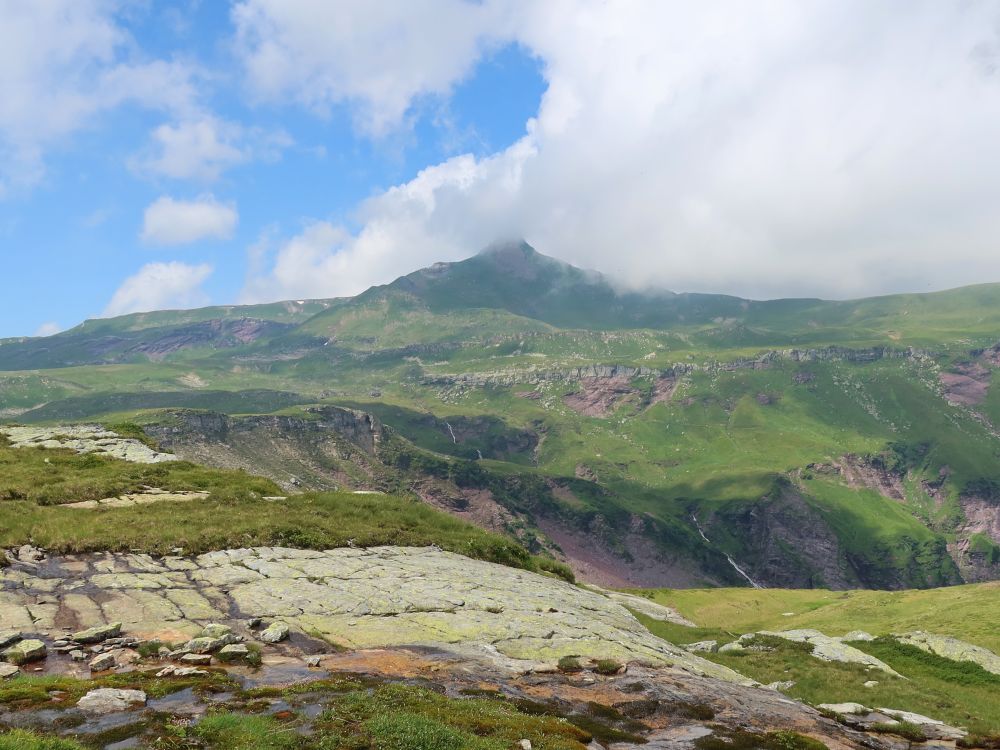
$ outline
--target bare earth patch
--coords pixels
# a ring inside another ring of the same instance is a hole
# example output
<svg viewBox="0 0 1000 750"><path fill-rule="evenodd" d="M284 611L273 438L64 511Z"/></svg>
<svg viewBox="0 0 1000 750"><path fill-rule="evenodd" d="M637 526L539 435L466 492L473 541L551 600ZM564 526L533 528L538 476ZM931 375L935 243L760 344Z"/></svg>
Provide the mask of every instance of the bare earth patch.
<svg viewBox="0 0 1000 750"><path fill-rule="evenodd" d="M957 405L972 406L979 405L985 401L991 380L991 371L978 362L958 366L955 372L942 372L939 376L939 380L944 389L944 396L949 403Z"/></svg>

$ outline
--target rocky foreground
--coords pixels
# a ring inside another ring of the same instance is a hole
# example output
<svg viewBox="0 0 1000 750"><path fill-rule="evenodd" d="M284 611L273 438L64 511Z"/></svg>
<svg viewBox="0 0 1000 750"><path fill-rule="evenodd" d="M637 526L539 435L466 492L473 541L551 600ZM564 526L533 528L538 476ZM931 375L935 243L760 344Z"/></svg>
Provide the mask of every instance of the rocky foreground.
<svg viewBox="0 0 1000 750"><path fill-rule="evenodd" d="M218 551L194 557L104 554L50 558L32 547L14 551L0 577L0 629L6 646L4 675L59 674L87 677L142 672L145 680L210 679L222 668L244 683L300 683L338 673L362 673L381 680L425 680L455 697L483 690L601 724L590 747L687 747L712 733L794 731L820 739L830 748L892 746L888 739L855 731L798 702L649 634L620 602L631 602L540 575L470 559L432 548L386 548L318 551L263 548ZM70 725L76 733L107 722L92 717L118 713L140 726L142 715L177 709L167 698L148 699L145 691L100 687L55 711L3 713L0 722L55 731ZM188 692L184 711L205 712L215 698ZM300 691L278 703L285 708L307 700ZM663 607L663 618L676 617Z"/></svg>

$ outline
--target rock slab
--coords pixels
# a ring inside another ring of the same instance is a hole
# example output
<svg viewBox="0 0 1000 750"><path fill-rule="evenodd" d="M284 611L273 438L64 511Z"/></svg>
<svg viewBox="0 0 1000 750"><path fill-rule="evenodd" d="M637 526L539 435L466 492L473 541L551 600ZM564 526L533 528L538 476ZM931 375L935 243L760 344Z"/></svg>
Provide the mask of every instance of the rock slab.
<svg viewBox="0 0 1000 750"><path fill-rule="evenodd" d="M105 688L92 690L83 696L77 703L77 708L87 713L104 714L124 711L135 706L145 705L147 697L144 692L136 690Z"/></svg>

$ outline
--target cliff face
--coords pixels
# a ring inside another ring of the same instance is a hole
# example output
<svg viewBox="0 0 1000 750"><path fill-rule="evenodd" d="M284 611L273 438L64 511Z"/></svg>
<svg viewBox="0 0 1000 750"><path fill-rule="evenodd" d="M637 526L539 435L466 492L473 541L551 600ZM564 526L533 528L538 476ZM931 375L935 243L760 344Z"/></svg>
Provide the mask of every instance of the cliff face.
<svg viewBox="0 0 1000 750"><path fill-rule="evenodd" d="M271 477L286 489L350 489L377 484L380 477L377 456L379 448L388 433L376 416L356 410L332 406L307 408L308 417L277 415L232 416L211 412L174 411L163 423L147 427L146 431L163 446L184 459L222 468L237 468Z"/></svg>

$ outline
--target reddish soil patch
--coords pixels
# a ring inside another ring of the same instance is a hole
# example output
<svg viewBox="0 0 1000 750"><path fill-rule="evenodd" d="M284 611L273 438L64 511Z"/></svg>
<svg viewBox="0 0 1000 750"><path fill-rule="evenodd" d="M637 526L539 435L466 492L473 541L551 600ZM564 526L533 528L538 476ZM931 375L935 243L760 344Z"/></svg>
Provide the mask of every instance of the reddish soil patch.
<svg viewBox="0 0 1000 750"><path fill-rule="evenodd" d="M564 397L563 401L570 408L585 416L606 417L620 406L630 402L639 403L642 397L641 391L633 386L627 377L584 378L580 381L579 390ZM654 382L647 408L657 403L669 401L676 390L678 383L675 378L659 378Z"/></svg>
<svg viewBox="0 0 1000 750"><path fill-rule="evenodd" d="M650 406L654 405L658 403L670 401L677 389L679 382L673 378L664 377L658 379L654 384Z"/></svg>
<svg viewBox="0 0 1000 750"><path fill-rule="evenodd" d="M459 489L428 482L414 489L421 499L429 505L490 531L504 534L516 520L515 516L508 510L497 502L490 491L485 489L481 490L470 488Z"/></svg>
<svg viewBox="0 0 1000 750"><path fill-rule="evenodd" d="M681 560L671 561L663 558L652 541L640 533L629 532L624 539L625 546L632 559L628 560L606 547L593 533L568 528L553 520L538 518L537 525L546 535L559 546L567 563L579 580L607 588L660 587L680 588L701 587L714 583L703 574Z"/></svg>
<svg viewBox="0 0 1000 750"><path fill-rule="evenodd" d="M853 488L867 488L877 492L886 498L901 501L905 499L905 491L902 478L887 471L877 468L854 454L847 454L836 466L848 485Z"/></svg>
<svg viewBox="0 0 1000 750"><path fill-rule="evenodd" d="M623 377L612 378L585 378L580 381L580 390L564 397L563 401L568 407L581 414L593 417L603 417L608 415L622 403L628 399L638 397L638 391L632 387L628 379Z"/></svg>
<svg viewBox="0 0 1000 750"><path fill-rule="evenodd" d="M955 372L948 372L940 373L939 380L944 389L944 394L949 403L967 406L973 406L983 403L986 397L991 379L991 371L978 362L974 362L969 364L957 366Z"/></svg>

